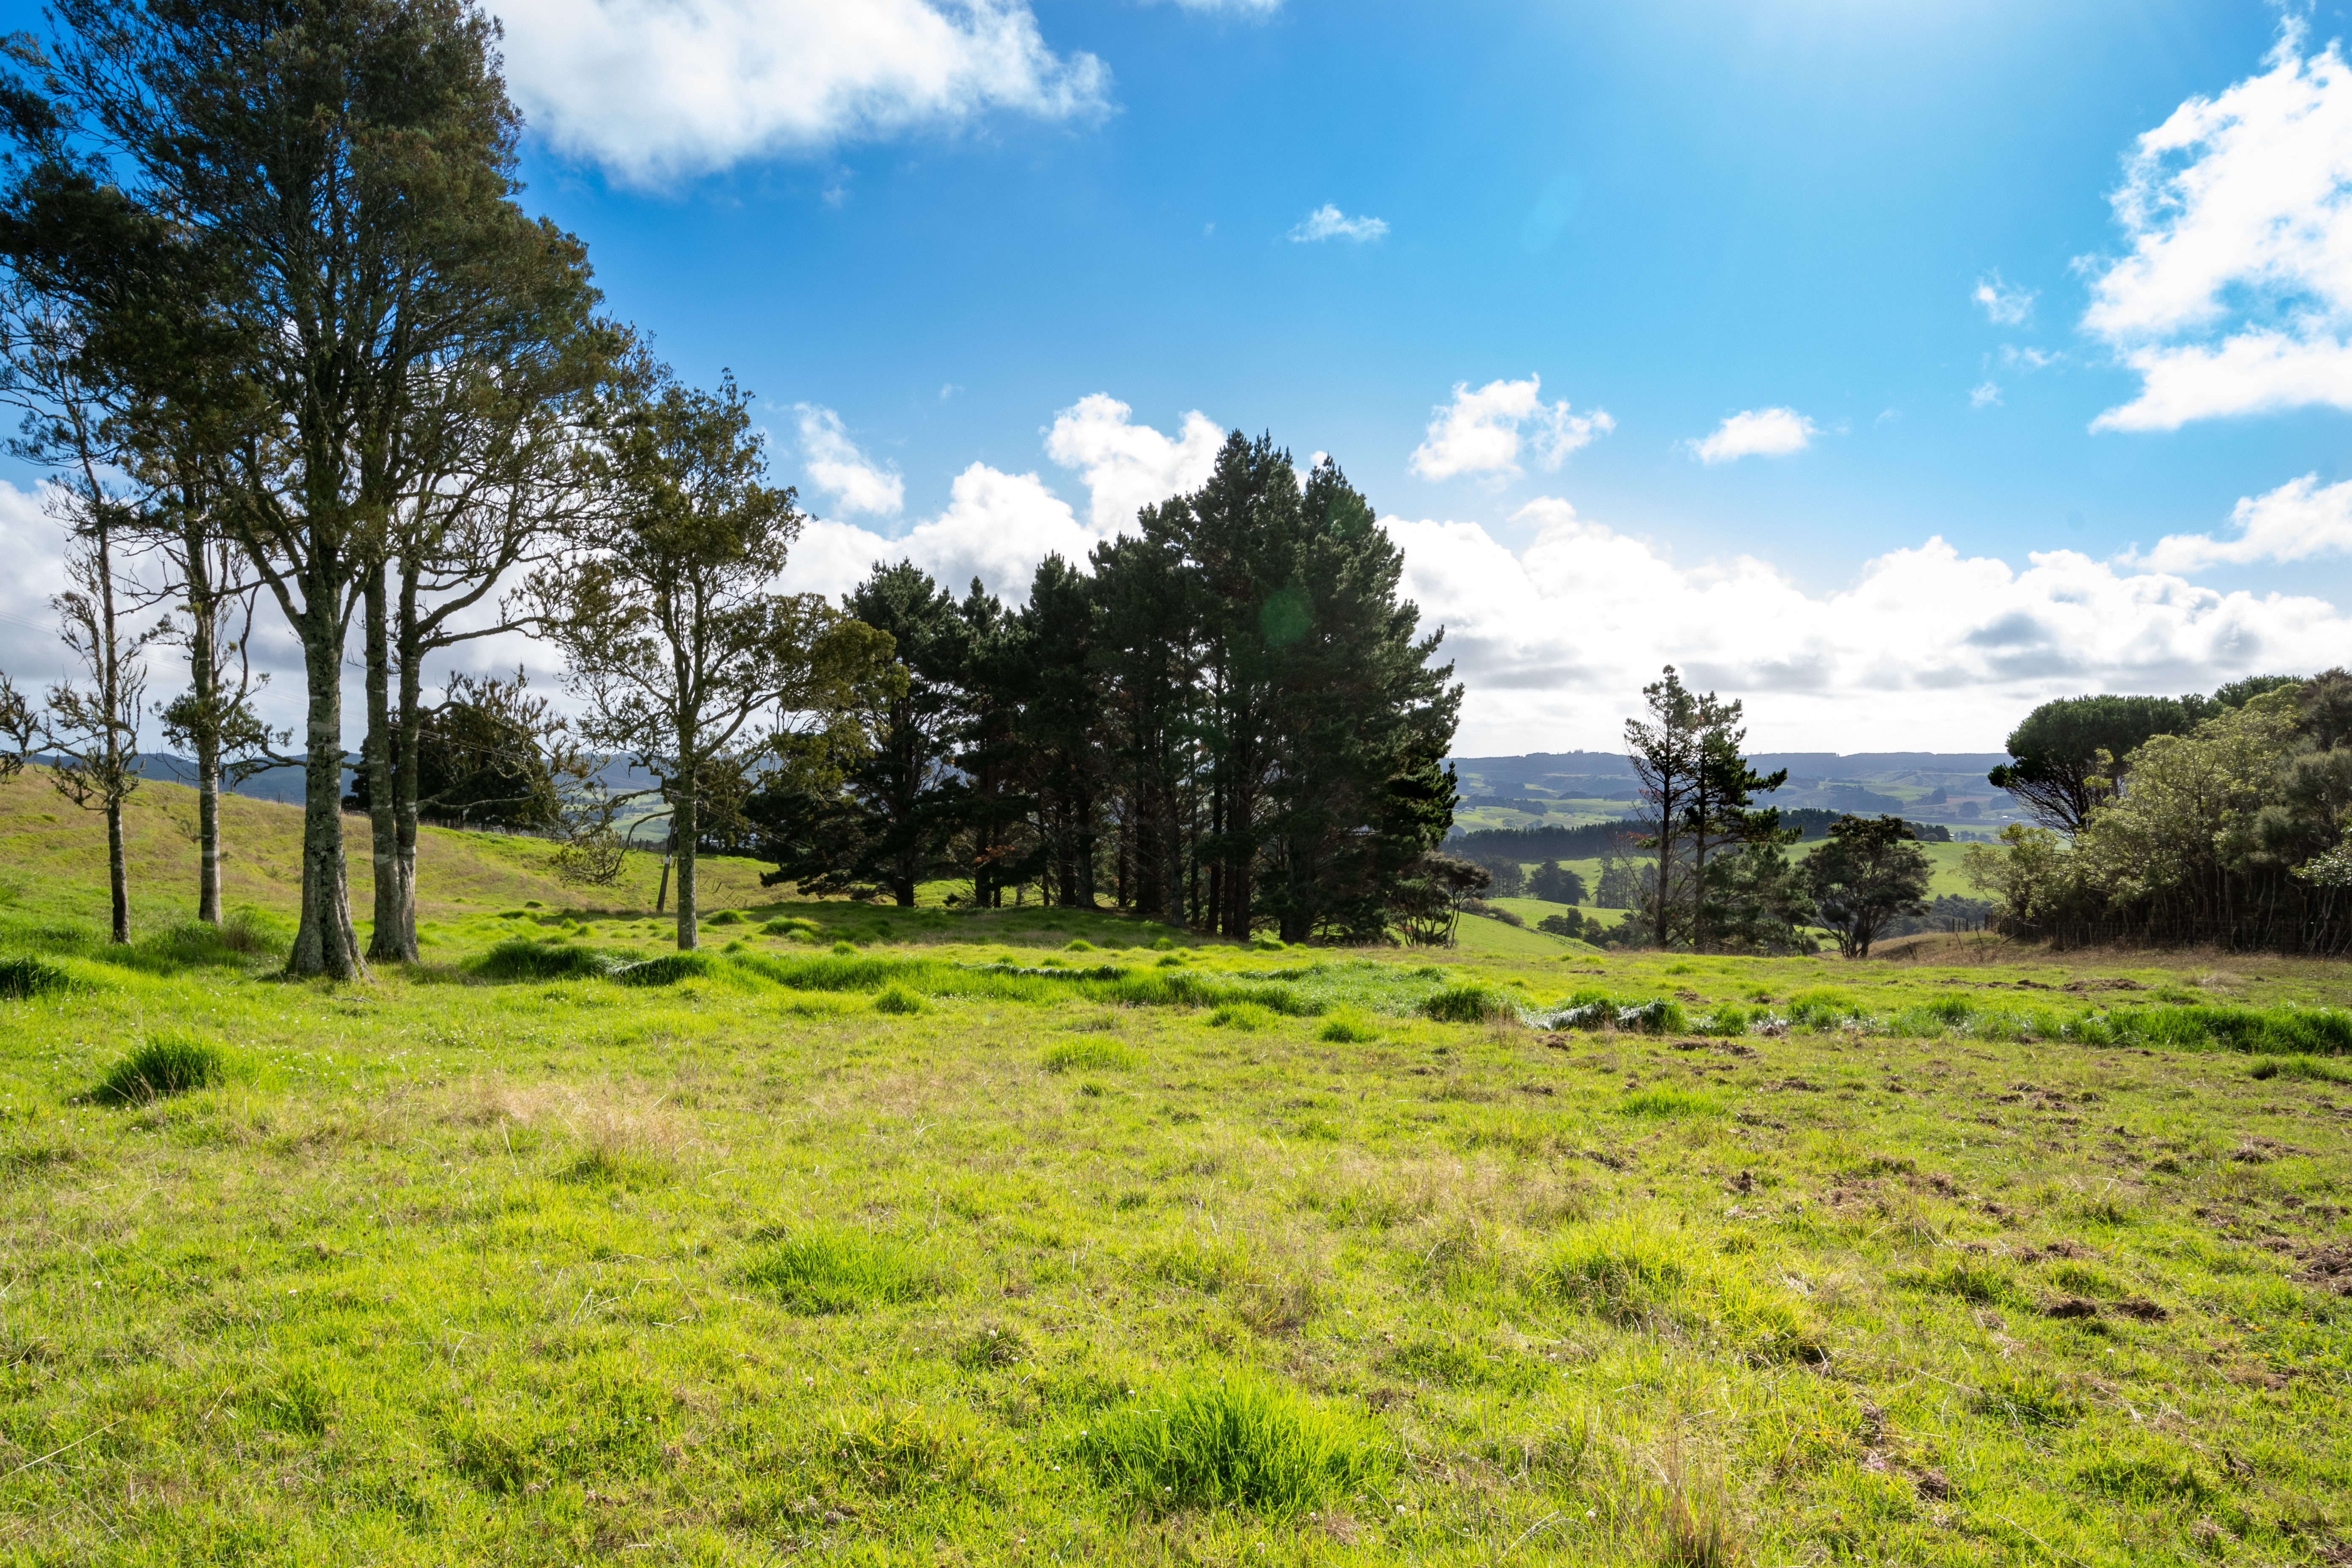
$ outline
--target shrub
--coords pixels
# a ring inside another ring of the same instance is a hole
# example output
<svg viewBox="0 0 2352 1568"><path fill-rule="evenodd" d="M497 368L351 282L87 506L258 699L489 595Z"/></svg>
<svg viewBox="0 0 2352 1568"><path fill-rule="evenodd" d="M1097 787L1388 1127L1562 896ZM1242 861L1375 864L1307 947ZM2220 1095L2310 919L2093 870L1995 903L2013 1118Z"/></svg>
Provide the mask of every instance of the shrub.
<svg viewBox="0 0 2352 1568"><path fill-rule="evenodd" d="M510 939L497 943L470 966L475 973L485 979L499 981L539 981L570 978L593 978L614 973L614 963L608 956L587 949L546 946L526 939Z"/></svg>
<svg viewBox="0 0 2352 1568"><path fill-rule="evenodd" d="M623 966L613 972L612 977L621 984L635 986L655 986L673 984L688 979L709 975L712 967L710 958L699 952L673 952Z"/></svg>
<svg viewBox="0 0 2352 1568"><path fill-rule="evenodd" d="M1057 1073L1077 1070L1127 1070L1137 1065L1138 1056L1129 1046L1116 1039L1092 1038L1060 1043L1048 1049L1042 1061L1045 1070Z"/></svg>
<svg viewBox="0 0 2352 1568"><path fill-rule="evenodd" d="M1113 1412L1075 1441L1076 1452L1103 1480L1144 1508L1233 1507L1281 1515L1295 1514L1333 1495L1350 1492L1387 1474L1391 1457L1358 1426L1257 1378L1235 1375L1174 1385L1150 1399Z"/></svg>
<svg viewBox="0 0 2352 1568"><path fill-rule="evenodd" d="M873 1003L874 1011L887 1014L910 1015L924 1012L926 1005L921 998L896 983L883 988L876 996Z"/></svg>
<svg viewBox="0 0 2352 1568"><path fill-rule="evenodd" d="M817 1231L771 1243L744 1268L742 1278L749 1284L770 1292L790 1309L814 1315L849 1312L867 1306L922 1300L940 1293L943 1282L903 1247L854 1232Z"/></svg>
<svg viewBox="0 0 2352 1568"><path fill-rule="evenodd" d="M0 959L0 999L21 999L66 989L71 983L66 972L37 956L23 955Z"/></svg>
<svg viewBox="0 0 2352 1568"><path fill-rule="evenodd" d="M108 1104L137 1104L200 1089L220 1081L226 1074L226 1059L219 1046L193 1037L165 1035L148 1037L138 1048L110 1068L89 1095L92 1100Z"/></svg>

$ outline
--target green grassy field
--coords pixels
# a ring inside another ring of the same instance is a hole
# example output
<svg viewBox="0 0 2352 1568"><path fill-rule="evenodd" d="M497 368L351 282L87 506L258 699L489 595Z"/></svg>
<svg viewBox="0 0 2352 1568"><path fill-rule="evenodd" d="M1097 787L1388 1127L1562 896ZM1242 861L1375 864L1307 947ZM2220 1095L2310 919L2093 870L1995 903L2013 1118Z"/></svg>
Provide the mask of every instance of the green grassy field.
<svg viewBox="0 0 2352 1568"><path fill-rule="evenodd" d="M191 901L177 882L143 888L131 951L96 942L103 864L61 842L85 826L18 782L0 811L0 1561L15 1563L2321 1563L2352 1554L2352 975L2341 965L2240 956L2059 955L1963 939L1913 939L1870 963L1467 949L1448 953L1236 946L1108 915L758 902L748 866L719 869L732 901L698 963L669 963L636 890L568 902L535 844L442 836L428 860L429 963L341 988L272 977L288 916L285 835L247 834L242 920L224 942L172 923ZM136 827L153 876L177 875L172 792L147 790Z"/></svg>

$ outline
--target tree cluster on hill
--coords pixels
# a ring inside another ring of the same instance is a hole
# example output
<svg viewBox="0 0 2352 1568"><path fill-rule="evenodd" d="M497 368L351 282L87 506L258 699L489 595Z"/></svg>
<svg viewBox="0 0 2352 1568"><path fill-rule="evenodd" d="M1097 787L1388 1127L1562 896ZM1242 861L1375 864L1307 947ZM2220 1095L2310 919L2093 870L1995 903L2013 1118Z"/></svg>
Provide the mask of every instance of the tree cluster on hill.
<svg viewBox="0 0 2352 1568"><path fill-rule="evenodd" d="M1271 439L1230 435L1202 488L1142 510L1139 533L1097 545L1082 569L1056 555L1041 563L1017 611L973 584L961 600L908 563L881 565L845 602L850 616L890 636L906 672L905 687L857 714L854 751L826 787L765 787L744 801L750 842L804 892L869 889L907 905L926 879L969 881L971 899L992 907L1034 885L1050 902L1092 908L1103 900L1236 937L1270 926L1288 942L1322 934L1376 941L1410 916L1454 909L1454 892L1423 862L1449 827L1455 792L1444 757L1461 694L1398 588L1402 562L1370 505L1328 458L1302 477Z"/></svg>
<svg viewBox="0 0 2352 1568"><path fill-rule="evenodd" d="M2352 943L2352 673L2336 668L2312 679L2259 678L2203 699L2082 699L2038 709L2011 739L2014 765L1995 774L2042 817L2042 826L2011 825L1996 846L1969 848L1969 875L1997 900L2001 930L2059 940L2192 943L2333 953Z"/></svg>

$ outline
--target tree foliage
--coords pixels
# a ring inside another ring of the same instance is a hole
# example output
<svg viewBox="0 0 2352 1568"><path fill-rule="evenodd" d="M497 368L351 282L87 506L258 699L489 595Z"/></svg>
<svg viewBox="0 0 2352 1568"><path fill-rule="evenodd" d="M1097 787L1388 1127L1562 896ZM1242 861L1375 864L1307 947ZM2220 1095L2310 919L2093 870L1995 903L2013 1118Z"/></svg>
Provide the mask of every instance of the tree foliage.
<svg viewBox="0 0 2352 1568"><path fill-rule="evenodd" d="M1819 921L1835 934L1842 953L1848 958L1866 958L1874 943L1897 918L1925 914L1933 868L1906 823L1897 816L1883 816L1874 818L1848 817L1832 826L1828 838L1803 863L1804 889L1816 907Z"/></svg>

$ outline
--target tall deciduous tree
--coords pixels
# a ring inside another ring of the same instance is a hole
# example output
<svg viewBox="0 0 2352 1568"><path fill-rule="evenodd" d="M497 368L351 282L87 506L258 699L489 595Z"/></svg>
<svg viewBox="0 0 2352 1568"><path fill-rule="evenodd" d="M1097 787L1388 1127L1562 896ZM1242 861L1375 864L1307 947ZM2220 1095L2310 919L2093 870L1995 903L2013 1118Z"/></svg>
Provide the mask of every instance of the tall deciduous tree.
<svg viewBox="0 0 2352 1568"><path fill-rule="evenodd" d="M654 776L671 817L677 854L677 946L685 952L698 945L697 855L706 808L737 795L746 773L760 767L788 769L812 737L836 744L847 716L883 684L889 638L829 607L821 597L772 593L802 523L792 490L765 485L763 442L751 423L751 398L727 378L715 395L685 388L648 366L610 411L596 477L604 503L582 521L578 552L532 574L526 595L529 607L567 658L567 684L587 707L580 726L588 743L629 756Z"/></svg>
<svg viewBox="0 0 2352 1568"><path fill-rule="evenodd" d="M340 805L345 756L340 675L352 620L399 508L415 498L436 454L425 433L489 377L578 319L590 285L578 242L523 215L513 200L519 122L497 70L495 22L462 0L57 0L62 40L53 59L28 61L10 128L30 166L18 184L12 252L112 323L103 333L112 374L147 395L180 395L197 382L226 416L210 426L205 453L223 527L245 550L302 643L306 677L306 787L301 914L289 971L341 977L364 973L350 910Z"/></svg>

